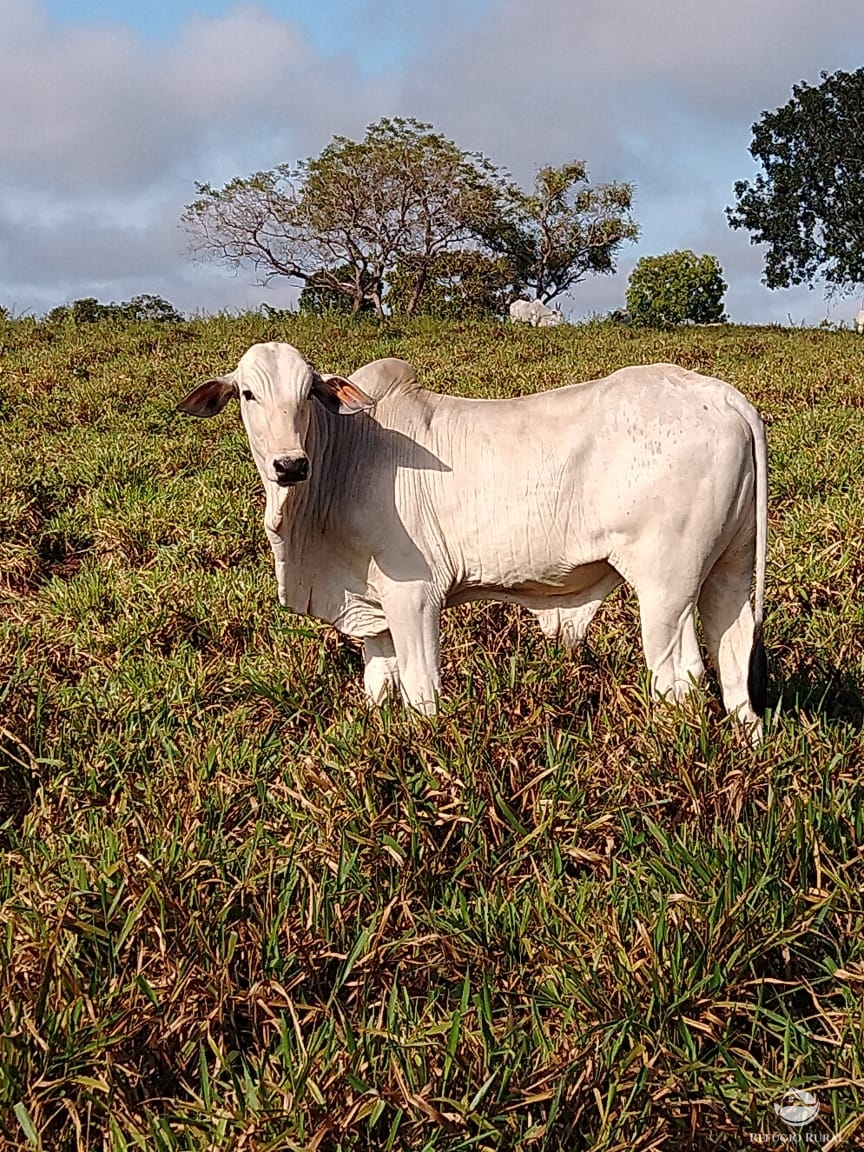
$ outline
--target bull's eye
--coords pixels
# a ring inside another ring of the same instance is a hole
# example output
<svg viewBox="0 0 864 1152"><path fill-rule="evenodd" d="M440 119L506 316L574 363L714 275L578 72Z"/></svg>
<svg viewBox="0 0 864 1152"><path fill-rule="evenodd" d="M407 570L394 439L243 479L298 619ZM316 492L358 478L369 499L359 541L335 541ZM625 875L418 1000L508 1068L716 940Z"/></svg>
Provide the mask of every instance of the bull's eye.
<svg viewBox="0 0 864 1152"><path fill-rule="evenodd" d="M248 389L244 389L242 394L244 399L248 401L253 401L256 399L252 391Z"/></svg>

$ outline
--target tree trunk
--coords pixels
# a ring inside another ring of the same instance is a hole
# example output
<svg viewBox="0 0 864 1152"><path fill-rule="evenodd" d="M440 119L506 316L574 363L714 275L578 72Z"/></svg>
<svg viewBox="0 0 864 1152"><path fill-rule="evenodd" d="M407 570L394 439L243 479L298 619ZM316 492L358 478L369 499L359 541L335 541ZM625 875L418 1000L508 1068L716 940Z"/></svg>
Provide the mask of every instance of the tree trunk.
<svg viewBox="0 0 864 1152"><path fill-rule="evenodd" d="M366 295L362 282L361 271L355 264L354 275L352 307L352 315L356 315L361 311Z"/></svg>
<svg viewBox="0 0 864 1152"><path fill-rule="evenodd" d="M418 275L410 298L406 308L406 316L413 316L418 306L424 289L428 279L428 265L424 265Z"/></svg>

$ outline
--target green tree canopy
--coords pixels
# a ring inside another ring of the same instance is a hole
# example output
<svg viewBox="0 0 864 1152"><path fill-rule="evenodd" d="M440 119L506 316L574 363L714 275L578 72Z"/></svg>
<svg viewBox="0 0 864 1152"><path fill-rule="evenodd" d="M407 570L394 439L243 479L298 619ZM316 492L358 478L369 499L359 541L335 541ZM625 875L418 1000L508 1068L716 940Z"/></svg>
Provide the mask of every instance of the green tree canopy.
<svg viewBox="0 0 864 1152"><path fill-rule="evenodd" d="M628 183L589 184L586 165L581 161L573 161L558 167L544 166L536 173L533 191L528 193L511 184L504 213L487 227L485 234L490 245L508 257L514 269L514 280L516 289L529 288L542 302L548 302L592 274L614 273L616 256L623 243L638 239L639 229L631 213L634 186Z"/></svg>
<svg viewBox="0 0 864 1152"><path fill-rule="evenodd" d="M301 313L322 314L335 312L345 314L357 311L370 312L375 310L372 301L364 296L358 309L354 307L354 297L333 286L344 283L354 283L354 269L349 264L330 269L323 269L306 280L299 297L299 309Z"/></svg>
<svg viewBox="0 0 864 1152"><path fill-rule="evenodd" d="M490 255L478 249L462 249L441 253L429 264L422 293L415 302L416 277L412 271L399 265L388 274L386 303L394 314L407 314L412 304L415 313L464 318L491 316L505 312L513 293L513 269L506 257Z"/></svg>
<svg viewBox="0 0 864 1152"><path fill-rule="evenodd" d="M104 304L91 297L78 299L67 305L61 305L49 311L45 317L46 322L53 324L70 323L77 326L107 320L131 322L152 321L159 323L175 323L183 321L183 315L168 301L158 295L140 294L125 302Z"/></svg>
<svg viewBox="0 0 864 1152"><path fill-rule="evenodd" d="M382 315L386 273L398 264L413 277L407 311L414 311L424 288L431 263L442 254L462 246L476 235L479 221L495 212L503 188L500 173L480 154L466 152L428 125L412 119L386 118L370 126L361 142L337 135L317 158L306 160L292 170L285 166L231 182L220 190L205 184L196 185L200 198L187 207L183 220L191 235L193 252L236 267L248 261L261 273L264 283L279 275L347 296L356 312L369 300Z"/></svg>
<svg viewBox="0 0 864 1152"><path fill-rule="evenodd" d="M722 268L713 255L698 256L689 249L640 259L630 276L626 295L627 309L635 323L658 327L666 327L687 321L702 323L723 321L723 299L727 286L722 277Z"/></svg>
<svg viewBox="0 0 864 1152"><path fill-rule="evenodd" d="M736 206L727 210L730 226L750 230L752 243L766 243L764 282L770 289L823 280L830 291L851 292L864 282L864 68L852 72L821 73L822 83L816 87L803 82L793 87L790 102L773 112L766 112L752 127L751 154L764 168L751 182L739 181L734 186Z"/></svg>
<svg viewBox="0 0 864 1152"><path fill-rule="evenodd" d="M585 165L579 161L538 171L533 192L526 194L480 153L466 152L428 125L412 119L386 118L368 127L362 142L337 135L317 158L232 180L222 188L197 183L198 199L187 207L183 217L193 254L236 268L251 264L264 284L280 275L304 284L303 307L332 307L337 296L354 312L370 306L383 315L385 292L392 306L409 315L443 298L449 310L486 311L491 306L503 311L511 298L527 287L546 302L593 273L611 272L619 246L639 234L630 212L633 188L627 184L589 185Z"/></svg>

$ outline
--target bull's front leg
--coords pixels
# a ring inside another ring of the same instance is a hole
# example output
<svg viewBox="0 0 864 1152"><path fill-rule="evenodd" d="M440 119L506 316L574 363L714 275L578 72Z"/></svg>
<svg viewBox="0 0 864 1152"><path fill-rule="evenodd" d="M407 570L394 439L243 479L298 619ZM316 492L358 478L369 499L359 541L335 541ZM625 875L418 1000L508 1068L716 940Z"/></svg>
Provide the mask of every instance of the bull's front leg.
<svg viewBox="0 0 864 1152"><path fill-rule="evenodd" d="M388 581L381 591L381 602L388 624L395 652L402 698L410 705L425 715L434 715L437 710L437 698L440 692L440 646L439 641L441 600L434 588L427 581Z"/></svg>
<svg viewBox="0 0 864 1152"><path fill-rule="evenodd" d="M398 696L400 686L399 669L392 638L389 631L363 639L364 658L364 688L369 703L373 705L381 705L388 696Z"/></svg>

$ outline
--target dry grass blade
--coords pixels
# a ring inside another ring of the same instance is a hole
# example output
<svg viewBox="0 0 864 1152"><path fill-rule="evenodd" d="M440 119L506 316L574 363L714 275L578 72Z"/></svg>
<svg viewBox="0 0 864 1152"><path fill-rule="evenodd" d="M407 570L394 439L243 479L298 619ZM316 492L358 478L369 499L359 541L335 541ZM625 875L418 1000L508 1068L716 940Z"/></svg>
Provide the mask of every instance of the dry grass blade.
<svg viewBox="0 0 864 1152"><path fill-rule="evenodd" d="M860 770L864 759L864 478L861 467L860 341L845 333L716 328L660 334L598 325L538 332L480 324L384 324L252 315L169 326L98 324L56 330L28 319L6 322L0 364L0 852L0 1146L66 1152L145 1149L166 1152L531 1149L601 1152L738 1148L781 1130L773 1106L791 1086L816 1091L823 1147L855 1147L864 1114L864 808ZM411 359L429 386L475 395L526 392L604 374L628 362L673 361L735 382L770 419L772 528L767 629L775 682L767 743L755 754L710 702L676 714L649 702L632 596L611 596L579 657L552 650L518 611L494 604L451 612L444 621L445 709L435 723L362 704L356 648L276 606L256 476L236 423L183 424L172 409L188 382L232 364L255 339L286 338L335 371L388 354Z"/></svg>

